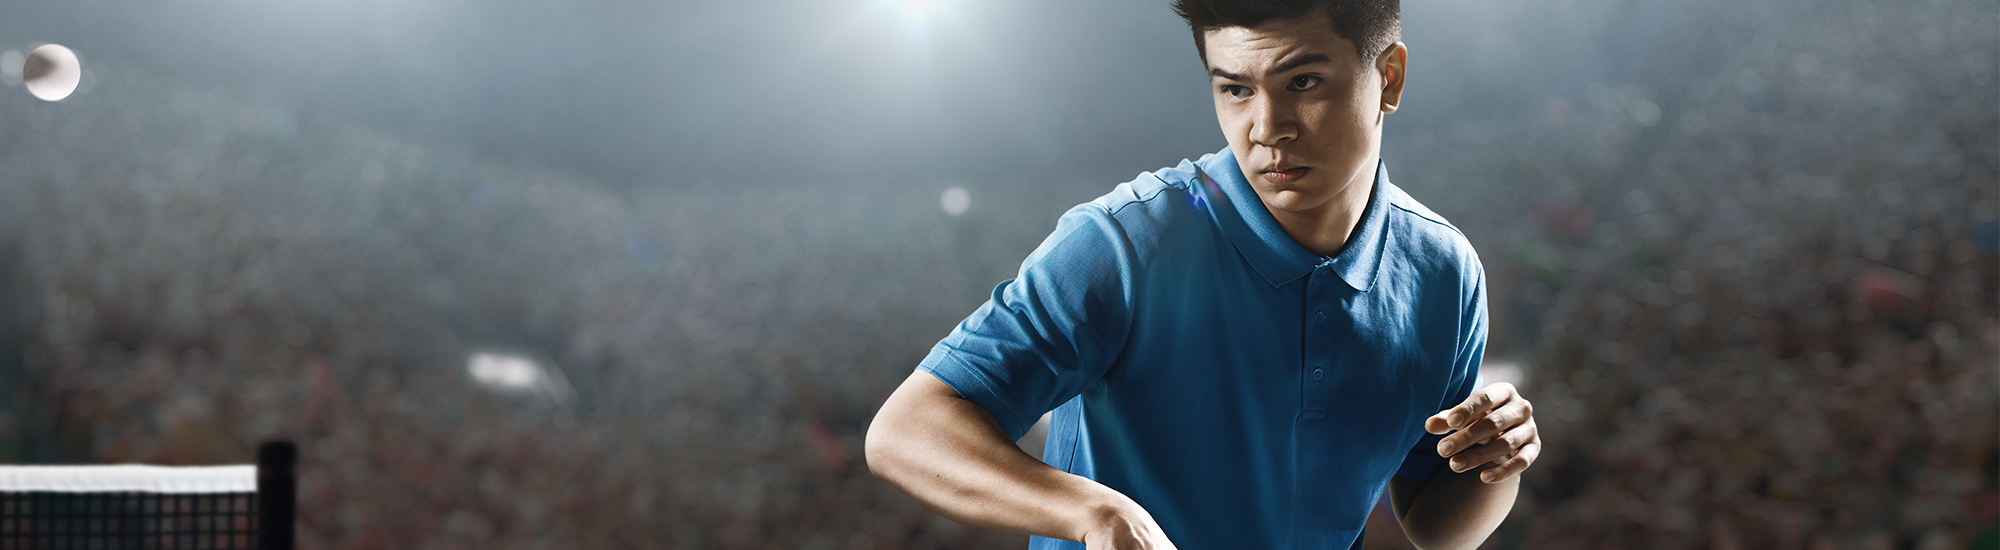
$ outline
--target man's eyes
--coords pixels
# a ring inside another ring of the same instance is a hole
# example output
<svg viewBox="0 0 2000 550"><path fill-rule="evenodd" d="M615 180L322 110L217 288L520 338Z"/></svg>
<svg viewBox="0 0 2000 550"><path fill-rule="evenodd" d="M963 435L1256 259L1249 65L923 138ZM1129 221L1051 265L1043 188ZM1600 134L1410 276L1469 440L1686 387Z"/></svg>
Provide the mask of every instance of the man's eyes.
<svg viewBox="0 0 2000 550"><path fill-rule="evenodd" d="M1290 80L1285 87L1290 91L1305 91L1315 88L1324 82L1324 78L1314 75L1299 75ZM1219 87L1219 91L1233 98L1241 99L1252 95L1252 90L1247 86L1230 84L1226 84Z"/></svg>

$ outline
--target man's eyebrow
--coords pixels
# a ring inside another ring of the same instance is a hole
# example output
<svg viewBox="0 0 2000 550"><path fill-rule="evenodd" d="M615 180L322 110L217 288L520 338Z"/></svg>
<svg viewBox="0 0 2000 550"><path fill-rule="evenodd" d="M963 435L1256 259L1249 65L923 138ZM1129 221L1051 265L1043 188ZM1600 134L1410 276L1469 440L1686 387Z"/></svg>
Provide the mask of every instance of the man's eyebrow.
<svg viewBox="0 0 2000 550"><path fill-rule="evenodd" d="M1270 72L1274 74L1279 74L1291 71L1304 66L1319 63L1328 62L1332 59L1323 54L1314 53L1299 56L1280 64ZM1250 80L1246 77L1229 72L1219 68L1211 68L1209 74L1213 77L1219 77L1238 82Z"/></svg>
<svg viewBox="0 0 2000 550"><path fill-rule="evenodd" d="M1275 74L1281 74L1308 65L1317 63L1330 62L1330 58L1323 54L1314 53L1302 55L1280 64L1272 72Z"/></svg>

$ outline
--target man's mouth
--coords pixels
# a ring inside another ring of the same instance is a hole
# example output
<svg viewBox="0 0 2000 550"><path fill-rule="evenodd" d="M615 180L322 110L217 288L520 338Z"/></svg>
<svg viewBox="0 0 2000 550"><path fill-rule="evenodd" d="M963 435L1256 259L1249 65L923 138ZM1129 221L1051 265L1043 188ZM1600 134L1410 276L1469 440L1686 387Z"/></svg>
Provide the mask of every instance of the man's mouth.
<svg viewBox="0 0 2000 550"><path fill-rule="evenodd" d="M1267 170L1260 173L1261 176L1268 181L1275 184L1283 184L1295 181L1303 177L1311 169L1308 167L1298 167L1282 170Z"/></svg>

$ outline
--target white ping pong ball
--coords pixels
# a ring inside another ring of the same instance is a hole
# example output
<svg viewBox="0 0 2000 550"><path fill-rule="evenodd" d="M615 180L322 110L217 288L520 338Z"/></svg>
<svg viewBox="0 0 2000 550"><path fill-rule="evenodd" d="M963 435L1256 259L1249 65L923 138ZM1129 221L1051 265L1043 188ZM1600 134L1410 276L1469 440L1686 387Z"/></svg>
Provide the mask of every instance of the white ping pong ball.
<svg viewBox="0 0 2000 550"><path fill-rule="evenodd" d="M29 92L39 99L52 102L61 100L72 94L79 85L82 73L79 61L74 52L68 48L57 44L46 44L34 49L27 57L22 68L22 77Z"/></svg>

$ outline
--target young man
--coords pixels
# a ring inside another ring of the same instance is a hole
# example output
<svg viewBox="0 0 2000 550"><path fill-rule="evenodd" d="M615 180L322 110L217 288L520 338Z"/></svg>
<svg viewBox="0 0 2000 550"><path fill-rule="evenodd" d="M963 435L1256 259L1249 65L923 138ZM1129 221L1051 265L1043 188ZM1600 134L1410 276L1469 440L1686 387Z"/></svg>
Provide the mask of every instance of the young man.
<svg viewBox="0 0 2000 550"><path fill-rule="evenodd" d="M1471 246L1457 230L1390 183L1378 157L1382 123L1401 98L1406 61L1396 0L1179 0L1175 6L1194 30L1228 149L1141 177L1065 214L1052 234L993 296L939 344L883 406L867 436L867 460L877 476L955 522L1034 534L1032 548L1358 548L1365 518L1386 485L1406 533L1423 548L1474 548L1500 523L1513 503L1520 474L1541 449L1529 404L1507 383L1474 389L1487 331L1483 272ZM1053 408L1044 464L1011 443Z"/></svg>

